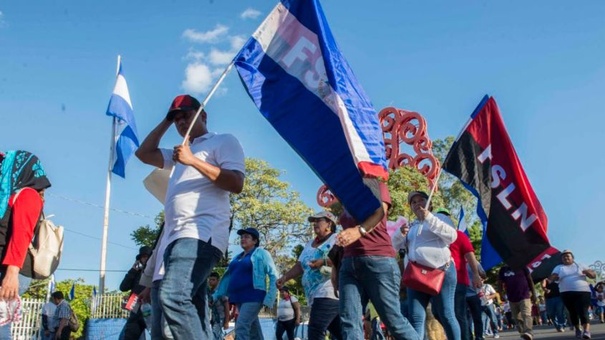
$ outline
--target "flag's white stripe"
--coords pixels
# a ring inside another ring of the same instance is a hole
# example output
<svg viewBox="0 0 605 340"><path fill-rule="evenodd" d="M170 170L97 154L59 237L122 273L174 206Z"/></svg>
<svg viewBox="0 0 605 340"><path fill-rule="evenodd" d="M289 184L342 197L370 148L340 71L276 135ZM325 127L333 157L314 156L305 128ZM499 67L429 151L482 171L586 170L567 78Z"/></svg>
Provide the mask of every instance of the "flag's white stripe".
<svg viewBox="0 0 605 340"><path fill-rule="evenodd" d="M122 74L120 72L117 77L115 87L113 93L121 97L127 102L131 109L132 109L132 105L127 85L126 81Z"/></svg>
<svg viewBox="0 0 605 340"><path fill-rule="evenodd" d="M356 163L363 162L372 162L366 147L352 122L343 100L329 84L326 74L325 65L322 58L317 35L303 25L280 3L268 16L253 35L265 53L283 68L289 74L299 79L308 90L319 98L338 116L351 152ZM286 42L282 39L299 35L308 44L304 47L316 56L313 64L315 71L320 75L316 80L309 72L309 64L301 62L297 63L292 60L291 50L294 45L302 40ZM297 34L283 32L284 27L296 30Z"/></svg>

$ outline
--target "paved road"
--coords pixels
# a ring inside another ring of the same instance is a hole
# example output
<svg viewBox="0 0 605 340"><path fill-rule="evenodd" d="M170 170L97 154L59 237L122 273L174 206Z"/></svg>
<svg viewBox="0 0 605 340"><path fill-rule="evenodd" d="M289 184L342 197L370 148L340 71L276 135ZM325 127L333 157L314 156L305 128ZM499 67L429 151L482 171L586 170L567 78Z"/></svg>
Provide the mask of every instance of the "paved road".
<svg viewBox="0 0 605 340"><path fill-rule="evenodd" d="M539 340L546 339L544 340L555 339L575 339L575 331L571 330L570 331L568 327L565 332L559 333L551 326L534 326L534 339ZM605 325L594 321L591 324L591 329L592 339L597 340L605 340ZM519 339L519 334L514 330L509 330L500 332L500 339ZM485 340L492 339L488 337Z"/></svg>

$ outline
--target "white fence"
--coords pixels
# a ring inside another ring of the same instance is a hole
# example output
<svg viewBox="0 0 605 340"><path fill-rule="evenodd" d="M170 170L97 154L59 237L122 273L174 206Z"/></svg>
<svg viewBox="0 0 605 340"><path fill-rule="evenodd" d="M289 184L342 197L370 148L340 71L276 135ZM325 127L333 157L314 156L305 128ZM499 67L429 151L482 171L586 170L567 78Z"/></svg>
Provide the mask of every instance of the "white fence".
<svg viewBox="0 0 605 340"><path fill-rule="evenodd" d="M100 295L91 301L91 319L121 318L128 318L130 312L122 308L122 304L124 295L125 294L119 293L117 294L108 294Z"/></svg>
<svg viewBox="0 0 605 340"><path fill-rule="evenodd" d="M43 299L21 299L22 307L21 321L12 324L11 329L12 340L23 340L38 339L39 333L41 326L41 310L45 302Z"/></svg>

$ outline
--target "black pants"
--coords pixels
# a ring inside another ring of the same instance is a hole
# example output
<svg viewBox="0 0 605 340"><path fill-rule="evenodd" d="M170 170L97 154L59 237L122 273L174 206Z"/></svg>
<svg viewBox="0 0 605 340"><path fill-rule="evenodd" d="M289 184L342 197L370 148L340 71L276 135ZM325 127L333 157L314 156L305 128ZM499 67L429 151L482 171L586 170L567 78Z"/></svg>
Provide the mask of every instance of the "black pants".
<svg viewBox="0 0 605 340"><path fill-rule="evenodd" d="M131 312L127 320L121 335L120 340L138 340L146 328L146 325L144 319L140 310L135 313Z"/></svg>
<svg viewBox="0 0 605 340"><path fill-rule="evenodd" d="M569 312L571 321L573 326L577 326L589 323L588 309L591 304L590 296L590 292L561 292L560 295L563 302L565 306Z"/></svg>
<svg viewBox="0 0 605 340"><path fill-rule="evenodd" d="M276 339L278 340L282 340L285 331L287 335L289 340L294 340L294 333L296 325L295 324L295 319L290 319L292 320L283 321L279 321L278 319L276 326Z"/></svg>
<svg viewBox="0 0 605 340"><path fill-rule="evenodd" d="M71 332L71 328L70 330L69 325L66 325L63 329L60 335L60 340L70 340ZM57 332L58 328L57 329L56 327L55 332Z"/></svg>

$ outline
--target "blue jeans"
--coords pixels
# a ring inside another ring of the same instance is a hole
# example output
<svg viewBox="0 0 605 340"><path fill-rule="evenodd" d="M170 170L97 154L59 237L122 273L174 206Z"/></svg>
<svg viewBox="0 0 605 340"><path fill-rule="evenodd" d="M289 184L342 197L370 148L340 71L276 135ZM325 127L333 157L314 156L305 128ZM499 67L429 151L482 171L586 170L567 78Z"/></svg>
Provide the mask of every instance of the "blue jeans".
<svg viewBox="0 0 605 340"><path fill-rule="evenodd" d="M418 334L407 320L401 313L399 298L399 288L401 276L399 266L394 258L382 256L357 256L353 257L344 257L339 274L340 311L342 335L344 339L363 339L364 335L362 324L363 309L370 299L380 317L387 327L391 335L396 339L419 340Z"/></svg>
<svg viewBox="0 0 605 340"><path fill-rule="evenodd" d="M483 321L482 316L483 312L480 299L478 295L466 296L466 302L472 317L473 322L474 338L477 340L483 340Z"/></svg>
<svg viewBox="0 0 605 340"><path fill-rule="evenodd" d="M470 331L470 327L467 321L467 311L466 294L468 286L463 284L457 283L455 291L454 304L455 316L458 321L461 332L461 339L466 340L472 339Z"/></svg>
<svg viewBox="0 0 605 340"><path fill-rule="evenodd" d="M483 309L483 310L487 317L488 322L494 335L498 334L498 324L497 317L495 311L495 307L493 303L482 307L484 308ZM485 333L487 333L488 327L488 326L487 322L484 326Z"/></svg>
<svg viewBox="0 0 605 340"><path fill-rule="evenodd" d="M545 301L546 305L547 313L553 322L554 325L557 330L564 329L567 321L565 314L565 307L559 295L555 297L547 298Z"/></svg>
<svg viewBox="0 0 605 340"><path fill-rule="evenodd" d="M440 321L446 333L448 340L461 340L461 334L460 327L456 318L454 308L454 299L457 282L456 269L452 262L445 271L445 276L441 291L438 295L434 296L408 288L408 304L412 324L414 328L418 333L421 339L424 339L426 318L426 307L431 300L433 309L439 316Z"/></svg>
<svg viewBox="0 0 605 340"><path fill-rule="evenodd" d="M258 315L262 308L262 302L245 302L247 303L238 304L239 315L235 324L235 337L239 340L264 340L262 331L259 320Z"/></svg>
<svg viewBox="0 0 605 340"><path fill-rule="evenodd" d="M150 295L152 311L151 318L152 322L151 329L151 340L158 339L173 339L171 331L167 324L163 314L159 300L159 288L161 284L161 280L153 281Z"/></svg>
<svg viewBox="0 0 605 340"><path fill-rule="evenodd" d="M206 242L192 238L184 238L176 240L168 245L164 255L165 274L159 288L159 299L164 317L165 317L174 339L211 339L213 335L209 319L210 315L207 303L207 278L222 255L221 251Z"/></svg>
<svg viewBox="0 0 605 340"><path fill-rule="evenodd" d="M339 300L327 298L314 298L311 308L308 326L308 339L324 339L325 337L326 330L329 330L332 337L332 339L342 340L341 327L339 313Z"/></svg>

